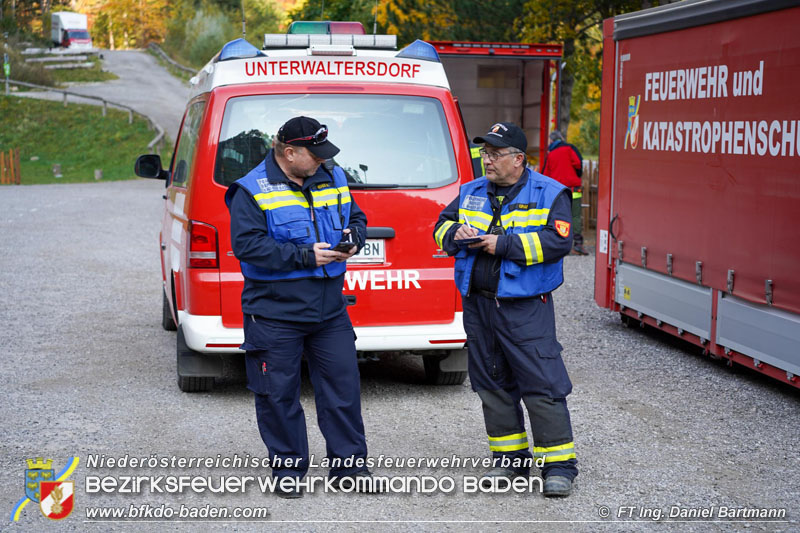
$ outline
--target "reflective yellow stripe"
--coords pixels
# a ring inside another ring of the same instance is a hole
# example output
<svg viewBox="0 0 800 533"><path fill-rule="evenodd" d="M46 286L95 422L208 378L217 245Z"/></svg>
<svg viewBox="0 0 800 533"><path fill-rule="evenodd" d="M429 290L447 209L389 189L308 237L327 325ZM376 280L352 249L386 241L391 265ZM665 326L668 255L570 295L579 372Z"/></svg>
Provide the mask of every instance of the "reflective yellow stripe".
<svg viewBox="0 0 800 533"><path fill-rule="evenodd" d="M512 451L523 450L528 448L528 444L527 443L516 444L518 445L500 446L490 445L490 451Z"/></svg>
<svg viewBox="0 0 800 533"><path fill-rule="evenodd" d="M543 261L543 251L539 235L535 232L531 233L525 233L517 234L521 241L525 255L526 263L529 266ZM534 255L534 250L535 252L535 258Z"/></svg>
<svg viewBox="0 0 800 533"><path fill-rule="evenodd" d="M570 450L574 449L574 441L560 445L549 447L540 447L534 446L533 450L535 454L536 453L546 453L564 450Z"/></svg>
<svg viewBox="0 0 800 533"><path fill-rule="evenodd" d="M531 250L531 243L530 234L526 233L521 233L523 234L518 234L522 244L525 256L526 261L526 265L531 265L534 263Z"/></svg>
<svg viewBox="0 0 800 533"><path fill-rule="evenodd" d="M501 223L505 229L512 225L518 227L542 226L546 225L550 210L548 209L531 209L527 210L514 210L501 216Z"/></svg>
<svg viewBox="0 0 800 533"><path fill-rule="evenodd" d="M582 196L582 192L573 192L572 194L572 198L575 199L581 198Z"/></svg>
<svg viewBox="0 0 800 533"><path fill-rule="evenodd" d="M290 205L297 205L305 208L309 208L308 203L302 193L298 191L284 190L286 191L275 191L268 193L260 193L253 196L262 210L273 209Z"/></svg>
<svg viewBox="0 0 800 533"><path fill-rule="evenodd" d="M314 207L333 206L338 206L339 202L338 197L334 197L323 200L319 200L316 198L314 198ZM350 196L342 196L341 200L341 204L343 205L350 202L351 200Z"/></svg>
<svg viewBox="0 0 800 533"><path fill-rule="evenodd" d="M544 462L547 463L564 461L575 458L576 456L574 449L574 442L570 442L565 444L549 447L533 447L534 457L539 458L544 457Z"/></svg>
<svg viewBox="0 0 800 533"><path fill-rule="evenodd" d="M294 205L306 208L310 207L303 193L299 191L287 190L269 192L253 195L262 210L273 209ZM338 188L328 188L317 191L312 191L312 197L315 207L333 206L338 205L341 197L341 204L345 204L351 202L351 197L347 186Z"/></svg>
<svg viewBox="0 0 800 533"><path fill-rule="evenodd" d="M543 251L541 242L540 237L538 233L532 233L532 238L535 246L537 258L537 263L543 262Z"/></svg>
<svg viewBox="0 0 800 533"><path fill-rule="evenodd" d="M468 220L470 225L475 228L487 231L492 220L491 215L478 211L468 210L460 207L459 212L459 222L463 224Z"/></svg>
<svg viewBox="0 0 800 533"><path fill-rule="evenodd" d="M545 463L565 461L567 460L576 458L576 454L574 452L568 454L555 456L551 455L546 455L544 461Z"/></svg>
<svg viewBox="0 0 800 533"><path fill-rule="evenodd" d="M527 432L520 432L522 433L513 434L500 437L493 437L489 435L488 438L490 442L498 442L512 440L527 439Z"/></svg>
<svg viewBox="0 0 800 533"><path fill-rule="evenodd" d="M470 149L471 155L471 159L480 161L481 175L485 175L485 166L483 158L480 154L480 147L473 147Z"/></svg>
<svg viewBox="0 0 800 533"><path fill-rule="evenodd" d="M514 451L528 449L528 441L526 432L497 437L488 436L491 451Z"/></svg>
<svg viewBox="0 0 800 533"><path fill-rule="evenodd" d="M328 197L331 197L335 199L341 194L342 200L344 204L344 198L349 198L349 188L345 186L337 188L331 187L319 190L312 190L312 197L316 200Z"/></svg>
<svg viewBox="0 0 800 533"><path fill-rule="evenodd" d="M436 231L434 237L437 244L441 249L443 245L443 240L444 236L449 229L456 223L452 221L445 221Z"/></svg>

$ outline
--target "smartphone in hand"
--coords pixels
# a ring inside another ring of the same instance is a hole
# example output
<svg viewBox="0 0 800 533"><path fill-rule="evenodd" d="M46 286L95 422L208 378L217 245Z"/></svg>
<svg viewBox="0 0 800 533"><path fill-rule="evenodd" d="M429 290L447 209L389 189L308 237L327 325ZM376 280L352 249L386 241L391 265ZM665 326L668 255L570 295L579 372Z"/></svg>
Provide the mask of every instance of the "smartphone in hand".
<svg viewBox="0 0 800 533"><path fill-rule="evenodd" d="M348 253L355 244L352 239L352 233L342 234L342 238L338 244L331 250L344 253Z"/></svg>

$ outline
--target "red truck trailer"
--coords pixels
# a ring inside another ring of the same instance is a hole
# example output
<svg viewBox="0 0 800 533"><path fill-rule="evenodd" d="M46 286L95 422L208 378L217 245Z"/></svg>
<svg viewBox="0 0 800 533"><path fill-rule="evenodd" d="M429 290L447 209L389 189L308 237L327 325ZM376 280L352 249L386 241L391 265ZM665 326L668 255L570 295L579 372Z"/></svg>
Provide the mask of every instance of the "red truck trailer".
<svg viewBox="0 0 800 533"><path fill-rule="evenodd" d="M796 98L800 80L800 2L771 0L700 0L682 2L607 19L603 28L604 38L595 299L599 305L620 312L622 319L655 327L703 347L707 353L754 369L798 388L800 371L800 99Z"/></svg>
<svg viewBox="0 0 800 533"><path fill-rule="evenodd" d="M468 139L483 135L492 124L503 121L510 121L517 124L525 131L528 141L527 156L532 163L538 164L544 157L548 143L548 136L557 122L558 69L562 55L562 44L449 41L430 41L437 51L449 79L453 95L457 98L467 133Z"/></svg>

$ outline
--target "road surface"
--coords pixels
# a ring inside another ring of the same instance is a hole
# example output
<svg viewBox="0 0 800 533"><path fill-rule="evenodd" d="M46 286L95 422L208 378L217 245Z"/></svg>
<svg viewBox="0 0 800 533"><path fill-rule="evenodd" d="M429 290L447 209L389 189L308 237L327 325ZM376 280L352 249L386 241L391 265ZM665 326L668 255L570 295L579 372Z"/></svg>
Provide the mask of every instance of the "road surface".
<svg viewBox="0 0 800 533"><path fill-rule="evenodd" d="M737 531L743 529L796 532L800 527L799 392L748 371L735 372L696 353L639 330L623 328L617 315L597 307L592 300L594 257L566 257L565 283L555 294L559 338L575 390L569 397L580 471L573 496L564 500L546 500L538 493L470 494L463 478L484 472L482 466L375 465L374 474L407 481L423 474L437 480L454 479L454 490L427 494L416 491L368 495L315 492L300 500L282 500L250 483L243 494L230 487L223 494L189 488L180 493L155 490L149 476L186 476L219 484L221 476L269 476L265 468L107 466L89 458L222 458L267 456L256 427L252 394L246 390L240 357L230 359L226 375L211 393L181 394L175 383L175 333L162 330L158 231L163 208L163 183L149 180L1 188L0 199L0 265L0 332L3 437L0 441L0 498L6 521L23 494L27 458L51 458L57 474L74 455L81 461L69 478L75 483L75 512L58 523L49 523L33 502L22 509L18 522L3 522L3 531L191 531L195 530L278 531ZM362 366L362 403L370 457L481 460L489 455L478 396L468 386L437 387L425 385L421 360L410 356L392 356ZM117 520L134 520L129 509L192 508L267 508L267 522L162 523L156 515L134 524L100 522L86 517L98 507L123 509L128 515ZM319 461L326 453L318 427L311 388L305 377L302 389L311 451ZM785 509L785 516L775 523L720 516L721 509ZM91 491L96 478L120 479L124 476L147 476L148 482L131 491ZM683 519L667 515L673 512L711 512L710 517ZM310 475L325 476L326 469L318 466Z"/></svg>

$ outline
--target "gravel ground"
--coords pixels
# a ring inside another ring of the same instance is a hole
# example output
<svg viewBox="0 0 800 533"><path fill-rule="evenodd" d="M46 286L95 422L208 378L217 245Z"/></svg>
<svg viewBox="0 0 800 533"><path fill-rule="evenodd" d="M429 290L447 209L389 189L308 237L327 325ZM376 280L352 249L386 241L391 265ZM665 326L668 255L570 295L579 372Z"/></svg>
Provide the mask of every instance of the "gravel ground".
<svg viewBox="0 0 800 533"><path fill-rule="evenodd" d="M453 477L457 484L451 494L310 494L300 500L283 501L252 486L246 493L86 493L86 476L159 475L264 475L266 470L206 468L167 469L87 467L89 454L198 457L266 455L255 424L253 404L238 360L231 361L225 378L211 394L182 394L175 385L175 333L160 329L161 292L157 236L162 206L160 182L141 181L0 188L0 249L4 255L0 272L0 344L6 363L0 369L0 416L6 428L0 446L0 500L7 518L22 495L26 458L51 457L57 472L75 455L82 461L70 478L76 484L76 511L60 523L51 523L30 503L17 522L0 522L3 531L61 530L70 531L296 530L309 531L529 531L534 528L558 531L598 531L644 529L694 531L797 530L800 517L800 455L797 420L800 410L797 391L746 371L733 371L690 350L637 329L624 329L616 315L597 307L592 298L594 256L566 258L566 283L556 294L559 335L575 388L569 399L581 469L573 496L564 500L546 500L539 494L465 494L461 478L482 472L481 468L373 468L377 475ZM362 367L363 410L371 457L487 457L479 400L468 386L427 387L420 360L397 355ZM263 507L270 511L269 522L136 522L85 522L88 507L132 505ZM671 506L781 508L787 509L783 522L738 522L715 517L713 521L666 522L638 518L643 509L669 510ZM320 458L326 452L317 425L311 387L305 379L303 389L311 451ZM618 509L631 506L636 523L623 522Z"/></svg>

